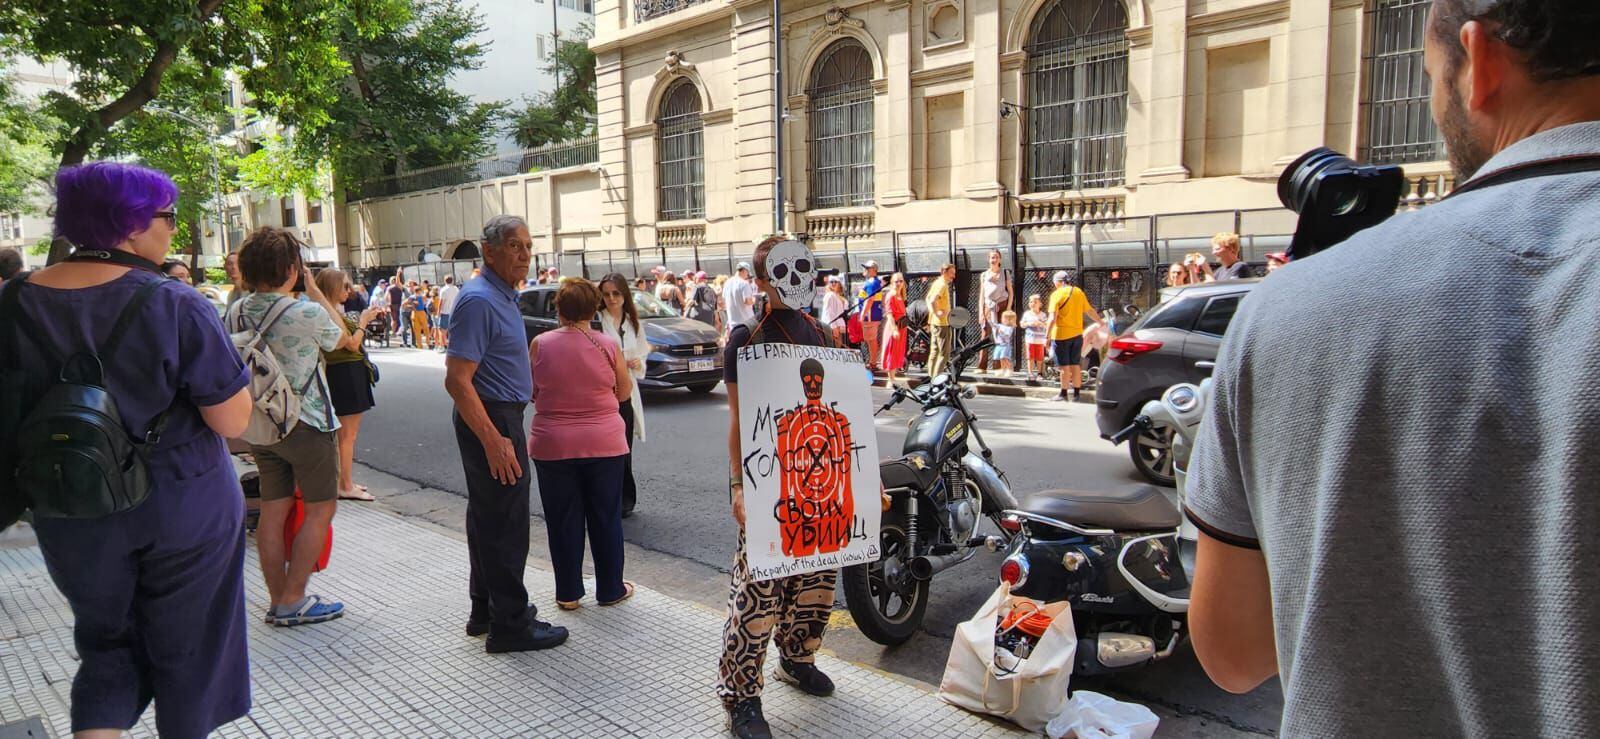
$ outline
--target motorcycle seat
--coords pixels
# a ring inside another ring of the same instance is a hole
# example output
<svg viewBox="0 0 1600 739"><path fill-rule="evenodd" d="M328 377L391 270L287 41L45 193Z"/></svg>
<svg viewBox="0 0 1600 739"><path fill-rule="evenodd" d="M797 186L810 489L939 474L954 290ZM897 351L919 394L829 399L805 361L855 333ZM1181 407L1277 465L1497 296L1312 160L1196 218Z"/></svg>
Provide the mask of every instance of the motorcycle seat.
<svg viewBox="0 0 1600 739"><path fill-rule="evenodd" d="M912 452L902 458L880 461L880 480L885 489L904 488L912 488L923 492L931 487L938 476L938 471L929 455L919 452Z"/></svg>
<svg viewBox="0 0 1600 739"><path fill-rule="evenodd" d="M1176 505L1157 488L1145 486L1134 490L1095 492L1058 489L1034 493L1022 501L1020 509L1026 512L1072 524L1124 531L1139 531L1173 529L1182 523L1182 514Z"/></svg>

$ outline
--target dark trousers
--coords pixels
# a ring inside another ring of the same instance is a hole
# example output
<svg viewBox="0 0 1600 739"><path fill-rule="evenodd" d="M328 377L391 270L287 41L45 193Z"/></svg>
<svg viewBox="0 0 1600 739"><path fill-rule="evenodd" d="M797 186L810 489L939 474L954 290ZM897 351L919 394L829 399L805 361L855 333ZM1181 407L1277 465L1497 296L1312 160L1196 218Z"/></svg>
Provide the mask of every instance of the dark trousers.
<svg viewBox="0 0 1600 739"><path fill-rule="evenodd" d="M492 476L485 450L475 435L457 413L452 416L468 489L466 524L470 564L471 621L490 622L492 631L516 632L529 625L528 595L523 580L529 548L530 500L530 474L524 418L525 403L484 400L483 405L494 428L512 442L522 473L513 485L503 485Z"/></svg>
<svg viewBox="0 0 1600 739"><path fill-rule="evenodd" d="M630 453L623 458L623 482L621 508L622 512L630 512L635 509L637 502L637 489L632 467L632 453L635 437L634 433L635 425L635 410L630 399L621 403L619 409L625 424L625 435Z"/></svg>
<svg viewBox="0 0 1600 739"><path fill-rule="evenodd" d="M587 531L596 575L596 598L601 602L616 600L625 594L623 583L624 552L620 510L624 456L535 462L556 584L557 601L569 602L581 599L585 592L582 576L583 552Z"/></svg>

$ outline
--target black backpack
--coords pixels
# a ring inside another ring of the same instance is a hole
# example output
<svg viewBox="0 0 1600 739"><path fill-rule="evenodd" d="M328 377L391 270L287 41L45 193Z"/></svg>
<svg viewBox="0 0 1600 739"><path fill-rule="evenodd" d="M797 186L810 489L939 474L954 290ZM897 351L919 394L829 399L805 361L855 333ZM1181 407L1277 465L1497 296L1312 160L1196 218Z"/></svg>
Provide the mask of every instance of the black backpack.
<svg viewBox="0 0 1600 739"><path fill-rule="evenodd" d="M696 289L690 309L690 318L712 325L716 324L717 294L713 288L707 285L701 285Z"/></svg>
<svg viewBox="0 0 1600 739"><path fill-rule="evenodd" d="M63 355L20 307L18 295L26 273L0 287L0 339L9 358L0 373L0 437L8 440L0 445L0 529L10 524L27 508L38 518L93 519L130 510L144 502L151 491L146 454L158 442L168 417L163 411L143 439L134 439L124 427L115 400L107 389L101 356L114 356L146 301L165 281L153 279L140 286L119 315L104 346ZM49 358L54 379L42 382L20 368L21 335Z"/></svg>

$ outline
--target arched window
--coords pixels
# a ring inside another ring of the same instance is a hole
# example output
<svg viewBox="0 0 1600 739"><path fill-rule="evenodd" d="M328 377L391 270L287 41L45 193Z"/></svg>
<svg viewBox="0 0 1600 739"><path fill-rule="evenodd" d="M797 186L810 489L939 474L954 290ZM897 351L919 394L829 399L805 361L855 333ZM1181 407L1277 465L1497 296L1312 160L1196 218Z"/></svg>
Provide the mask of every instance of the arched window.
<svg viewBox="0 0 1600 739"><path fill-rule="evenodd" d="M1430 80L1423 66L1423 45L1431 0L1375 0L1368 11L1368 33L1364 98L1366 126L1362 158L1373 163L1399 164L1443 159L1443 141L1430 113Z"/></svg>
<svg viewBox="0 0 1600 739"><path fill-rule="evenodd" d="M1125 178L1125 135L1127 112L1128 70L1127 14L1121 0L1057 0L1045 8L1035 20L1026 50L1027 131L1026 190L1030 192L1080 189L1121 185Z"/></svg>
<svg viewBox="0 0 1600 739"><path fill-rule="evenodd" d="M658 182L659 189L658 218L665 221L705 217L703 122L701 116L701 102L697 89L689 79L679 79L671 85L663 97L657 119Z"/></svg>
<svg viewBox="0 0 1600 739"><path fill-rule="evenodd" d="M826 49L814 69L807 92L810 108L810 209L869 205L873 204L874 174L872 61L867 51L856 41L844 38Z"/></svg>

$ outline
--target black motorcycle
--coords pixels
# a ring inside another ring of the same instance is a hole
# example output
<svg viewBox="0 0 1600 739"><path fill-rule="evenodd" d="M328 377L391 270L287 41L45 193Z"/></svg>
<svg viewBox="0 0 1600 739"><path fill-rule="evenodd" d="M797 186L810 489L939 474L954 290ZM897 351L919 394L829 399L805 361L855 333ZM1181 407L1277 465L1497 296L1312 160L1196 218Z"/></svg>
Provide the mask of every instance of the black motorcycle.
<svg viewBox="0 0 1600 739"><path fill-rule="evenodd" d="M876 562L843 568L841 577L848 608L861 632L876 643L893 646L909 640L921 625L927 607L931 579L940 572L971 559L981 547L996 551L1010 542L1010 532L1001 529L1001 536L979 536L980 521L986 516L998 525L1003 512L1017 506L1004 474L993 465L993 454L977 429L976 418L963 403L977 394L961 385L961 375L967 363L994 343L986 340L957 351L948 371L915 388L898 388L879 414L908 399L923 407L910 422L900 458L880 463L880 479L891 504L882 514L880 536L882 557Z"/></svg>

